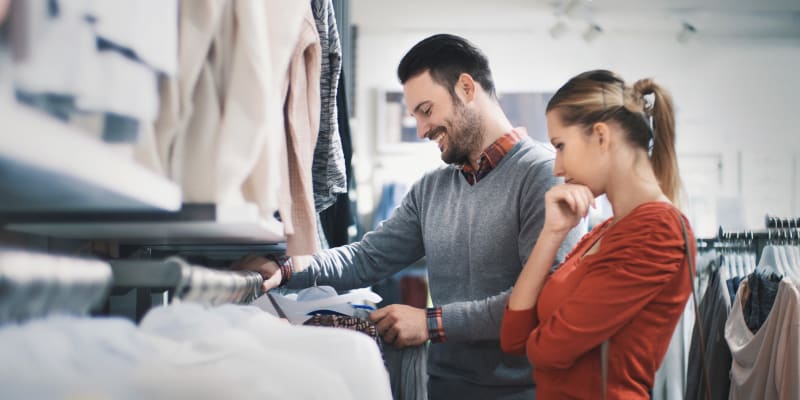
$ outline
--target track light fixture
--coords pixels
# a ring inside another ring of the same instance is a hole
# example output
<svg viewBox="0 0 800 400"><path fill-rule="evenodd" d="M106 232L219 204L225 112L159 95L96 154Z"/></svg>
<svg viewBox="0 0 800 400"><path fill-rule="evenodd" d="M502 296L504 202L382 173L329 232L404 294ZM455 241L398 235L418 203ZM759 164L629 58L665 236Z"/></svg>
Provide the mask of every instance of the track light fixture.
<svg viewBox="0 0 800 400"><path fill-rule="evenodd" d="M677 38L678 42L683 43L688 43L691 38L695 36L697 32L697 30L694 25L684 21L682 25L681 31L678 33Z"/></svg>
<svg viewBox="0 0 800 400"><path fill-rule="evenodd" d="M585 30L582 35L583 39L587 42L591 42L597 38L603 31L602 27L595 23L590 23Z"/></svg>

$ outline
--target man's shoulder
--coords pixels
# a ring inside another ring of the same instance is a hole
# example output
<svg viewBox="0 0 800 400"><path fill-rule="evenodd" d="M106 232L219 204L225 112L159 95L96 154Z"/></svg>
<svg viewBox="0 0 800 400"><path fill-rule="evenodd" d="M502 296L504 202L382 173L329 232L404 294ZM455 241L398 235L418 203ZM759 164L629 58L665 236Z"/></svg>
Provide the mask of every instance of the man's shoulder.
<svg viewBox="0 0 800 400"><path fill-rule="evenodd" d="M555 152L552 147L543 142L529 137L525 137L518 143L515 154L525 162L546 162L554 160L555 156Z"/></svg>
<svg viewBox="0 0 800 400"><path fill-rule="evenodd" d="M546 144L537 140L528 137L524 137L507 156L508 160L503 159L508 169L512 169L536 172L541 169L546 169L551 170L555 155L553 149Z"/></svg>

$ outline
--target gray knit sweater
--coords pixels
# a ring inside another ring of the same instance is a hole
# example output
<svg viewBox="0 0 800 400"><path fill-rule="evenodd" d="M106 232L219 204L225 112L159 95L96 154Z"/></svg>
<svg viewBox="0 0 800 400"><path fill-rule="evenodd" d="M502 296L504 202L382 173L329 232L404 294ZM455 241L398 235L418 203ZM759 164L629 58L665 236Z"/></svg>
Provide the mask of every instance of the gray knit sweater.
<svg viewBox="0 0 800 400"><path fill-rule="evenodd" d="M443 308L442 318L447 341L429 346L428 371L430 375L446 379L465 380L474 384L492 386L532 386L531 368L525 357L505 355L499 345L500 326L507 298L536 240L544 222L544 195L549 188L560 181L552 175L553 153L541 144L525 136L491 172L474 185L470 185L455 166L444 166L428 173L414 184L392 216L359 242L315 254L313 263L307 270L295 274L289 284L289 288L303 288L315 283L329 285L341 290L367 286L391 275L423 257L426 261L433 305ZM559 262L578 239L578 232L573 232L564 243L559 254Z"/></svg>

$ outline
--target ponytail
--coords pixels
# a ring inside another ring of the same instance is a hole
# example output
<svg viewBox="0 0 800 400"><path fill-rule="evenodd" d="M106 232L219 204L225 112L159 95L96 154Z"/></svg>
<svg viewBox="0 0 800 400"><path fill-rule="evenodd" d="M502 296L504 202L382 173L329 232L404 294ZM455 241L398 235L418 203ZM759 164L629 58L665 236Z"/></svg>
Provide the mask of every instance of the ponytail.
<svg viewBox="0 0 800 400"><path fill-rule="evenodd" d="M633 87L633 93L643 99L645 95L654 94L654 101L648 105L645 101L644 114L652 119L652 139L653 147L650 159L655 175L659 182L662 191L674 204L678 205L679 201L681 183L675 148L675 123L672 99L668 92L650 79L643 79L636 82Z"/></svg>

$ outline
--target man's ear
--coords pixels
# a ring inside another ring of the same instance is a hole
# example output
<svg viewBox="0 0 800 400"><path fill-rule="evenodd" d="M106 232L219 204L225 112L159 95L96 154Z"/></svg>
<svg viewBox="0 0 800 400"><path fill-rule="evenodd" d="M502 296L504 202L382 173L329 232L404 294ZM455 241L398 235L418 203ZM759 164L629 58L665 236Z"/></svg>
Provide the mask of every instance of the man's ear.
<svg viewBox="0 0 800 400"><path fill-rule="evenodd" d="M456 93L460 93L464 96L465 102L469 102L475 99L476 93L476 83L473 78L469 74L465 73L461 73L458 80L456 84Z"/></svg>

